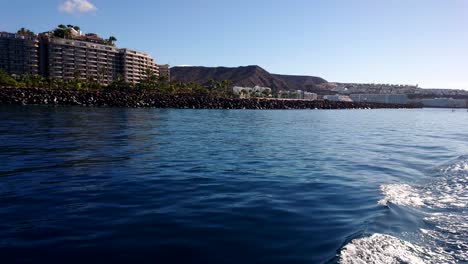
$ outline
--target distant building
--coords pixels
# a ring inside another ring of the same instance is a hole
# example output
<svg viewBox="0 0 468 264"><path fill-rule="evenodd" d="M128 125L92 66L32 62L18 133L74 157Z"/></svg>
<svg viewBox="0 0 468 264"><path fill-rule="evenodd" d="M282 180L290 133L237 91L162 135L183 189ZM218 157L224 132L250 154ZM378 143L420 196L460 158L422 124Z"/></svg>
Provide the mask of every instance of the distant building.
<svg viewBox="0 0 468 264"><path fill-rule="evenodd" d="M121 59L122 67L122 75L125 81L132 83L137 83L143 79L147 76L147 70L159 76L158 67L151 56L145 53L132 50L128 49L120 49L119 51Z"/></svg>
<svg viewBox="0 0 468 264"><path fill-rule="evenodd" d="M463 108L467 107L467 101L463 99L443 98L436 98L434 99L425 99L421 100L421 103L426 107L450 108Z"/></svg>
<svg viewBox="0 0 468 264"><path fill-rule="evenodd" d="M289 98L289 91L280 90L279 92L278 90L278 98L282 98L286 99Z"/></svg>
<svg viewBox="0 0 468 264"><path fill-rule="evenodd" d="M233 94L238 95L242 98L248 98L252 96L261 97L268 97L271 95L272 89L268 87L254 86L256 87L246 87L234 86L233 89Z"/></svg>
<svg viewBox="0 0 468 264"><path fill-rule="evenodd" d="M298 90L288 91L280 90L278 93L278 98L290 99L305 100L316 100L318 99L318 95L315 93L306 92L302 90Z"/></svg>
<svg viewBox="0 0 468 264"><path fill-rule="evenodd" d="M292 99L303 99L303 91L301 90L296 90L294 91L290 91L289 94L289 98Z"/></svg>
<svg viewBox="0 0 468 264"><path fill-rule="evenodd" d="M351 94L350 97L354 102L364 102L375 103L396 104L406 104L408 103L408 99L407 95L403 94Z"/></svg>
<svg viewBox="0 0 468 264"><path fill-rule="evenodd" d="M307 92L303 92L303 98L301 99L308 100L316 100L318 99L318 95L315 93Z"/></svg>
<svg viewBox="0 0 468 264"><path fill-rule="evenodd" d="M10 74L22 75L27 74L39 74L39 41L36 35L26 36L4 32L0 32L0 68Z"/></svg>
<svg viewBox="0 0 468 264"><path fill-rule="evenodd" d="M164 77L167 81L170 81L170 66L167 64L161 64L163 65L158 65L159 71L159 75L160 77Z"/></svg>
<svg viewBox="0 0 468 264"><path fill-rule="evenodd" d="M248 87L246 87L234 86L232 92L233 90L233 94L237 95L241 98L249 98L252 90L252 88Z"/></svg>
<svg viewBox="0 0 468 264"><path fill-rule="evenodd" d="M120 51L116 48L112 46L93 43L89 42L49 37L43 36L41 39L41 61L44 62L41 67L42 75L60 79L68 80L76 78L85 79L92 79L104 84L109 84L120 75L123 75L122 66L123 68Z"/></svg>
<svg viewBox="0 0 468 264"><path fill-rule="evenodd" d="M351 102L353 101L349 96L345 95L326 95L322 97L325 100L339 102Z"/></svg>

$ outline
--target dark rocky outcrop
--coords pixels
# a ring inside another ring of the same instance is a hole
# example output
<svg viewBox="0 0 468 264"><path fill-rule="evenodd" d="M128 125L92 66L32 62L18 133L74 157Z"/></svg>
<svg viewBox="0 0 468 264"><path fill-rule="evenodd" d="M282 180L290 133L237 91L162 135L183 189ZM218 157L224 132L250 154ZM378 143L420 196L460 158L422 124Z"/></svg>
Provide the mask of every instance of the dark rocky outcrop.
<svg viewBox="0 0 468 264"><path fill-rule="evenodd" d="M208 96L187 94L176 95L149 94L141 92L125 92L121 91L105 92L93 92L61 90L52 90L33 88L4 88L0 90L0 104L15 104L25 105L34 104L57 105L73 105L107 107L143 107L191 109L351 109L374 108L412 108L415 106L407 105L401 105L366 103L341 102L319 101L295 100L267 99L243 99L212 97Z"/></svg>

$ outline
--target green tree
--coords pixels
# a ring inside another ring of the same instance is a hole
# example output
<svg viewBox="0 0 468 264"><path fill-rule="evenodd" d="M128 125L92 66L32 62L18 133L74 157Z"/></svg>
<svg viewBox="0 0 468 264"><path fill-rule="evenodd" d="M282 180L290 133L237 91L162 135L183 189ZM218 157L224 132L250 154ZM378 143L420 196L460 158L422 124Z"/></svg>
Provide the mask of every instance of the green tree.
<svg viewBox="0 0 468 264"><path fill-rule="evenodd" d="M126 82L122 75L118 75L117 78L112 81L106 88L106 90L123 90L130 89L130 84Z"/></svg>
<svg viewBox="0 0 468 264"><path fill-rule="evenodd" d="M97 71L97 82L99 85L103 85L104 84L106 79L107 79L109 74L107 69L104 67L99 67Z"/></svg>
<svg viewBox="0 0 468 264"><path fill-rule="evenodd" d="M55 37L62 38L71 38L71 28L73 28L73 26L72 25L68 25L68 27L62 24L55 29L54 28L53 34Z"/></svg>
<svg viewBox="0 0 468 264"><path fill-rule="evenodd" d="M2 70L0 68L0 86L7 87L16 87L18 86L18 82L13 78Z"/></svg>
<svg viewBox="0 0 468 264"><path fill-rule="evenodd" d="M269 92L271 91L266 89L262 91L262 93L264 97L270 97L271 92Z"/></svg>
<svg viewBox="0 0 468 264"><path fill-rule="evenodd" d="M233 94L231 87L231 81L229 80L223 80L220 84L220 89L221 95L226 96L232 96Z"/></svg>
<svg viewBox="0 0 468 264"><path fill-rule="evenodd" d="M158 78L156 74L150 69L146 69L144 73L144 77L142 79L136 86L137 89L141 90L145 90L149 91L152 90L156 90L158 86Z"/></svg>
<svg viewBox="0 0 468 264"><path fill-rule="evenodd" d="M81 72L77 70L74 73L74 77L71 81L70 79L70 83L73 89L79 90L83 88L84 84L84 83L81 78Z"/></svg>
<svg viewBox="0 0 468 264"><path fill-rule="evenodd" d="M115 43L117 40L117 38L113 36L111 36L105 41L110 45L115 45Z"/></svg>
<svg viewBox="0 0 468 264"><path fill-rule="evenodd" d="M22 28L16 32L18 33L16 34L23 36L33 36L34 34L35 33L30 30L23 27L24 28Z"/></svg>

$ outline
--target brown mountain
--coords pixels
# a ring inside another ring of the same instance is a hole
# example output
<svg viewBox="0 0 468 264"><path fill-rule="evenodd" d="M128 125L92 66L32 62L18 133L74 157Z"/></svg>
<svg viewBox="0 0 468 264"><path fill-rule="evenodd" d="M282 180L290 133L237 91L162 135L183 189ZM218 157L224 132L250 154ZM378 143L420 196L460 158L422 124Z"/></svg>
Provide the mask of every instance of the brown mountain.
<svg viewBox="0 0 468 264"><path fill-rule="evenodd" d="M229 80L233 86L247 86L252 87L256 85L272 88L274 90L295 90L299 89L306 90L312 90L313 86L327 82L319 77L305 76L279 75L270 73L258 66L246 66L233 68L225 67L211 67L185 66L183 67L171 67L171 79L173 80L187 82L196 82L204 85L208 84L211 79L219 81Z"/></svg>
<svg viewBox="0 0 468 264"><path fill-rule="evenodd" d="M324 84L327 84L328 82L322 78L313 76L304 76L288 75L272 74L273 76L283 80L284 81L285 81L290 89L298 90L302 90L312 92L319 92L324 90L327 91Z"/></svg>

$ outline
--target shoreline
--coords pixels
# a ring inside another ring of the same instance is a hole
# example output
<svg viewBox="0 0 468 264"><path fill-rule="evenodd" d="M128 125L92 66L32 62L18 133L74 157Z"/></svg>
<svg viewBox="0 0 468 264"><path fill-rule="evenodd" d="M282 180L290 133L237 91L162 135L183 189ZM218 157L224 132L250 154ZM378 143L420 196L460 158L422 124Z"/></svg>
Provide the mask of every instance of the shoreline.
<svg viewBox="0 0 468 264"><path fill-rule="evenodd" d="M164 108L189 109L274 109L280 110L295 109L375 109L422 108L416 105L405 105L373 103L339 102L320 100L287 100L267 98L257 98L247 99L216 97L207 95L185 94L176 94L172 95L151 93L147 93L139 91L74 91L62 89L18 88L0 88L0 104L13 105L75 105L99 107L122 107L137 108L141 107Z"/></svg>

